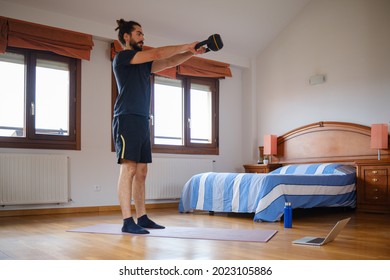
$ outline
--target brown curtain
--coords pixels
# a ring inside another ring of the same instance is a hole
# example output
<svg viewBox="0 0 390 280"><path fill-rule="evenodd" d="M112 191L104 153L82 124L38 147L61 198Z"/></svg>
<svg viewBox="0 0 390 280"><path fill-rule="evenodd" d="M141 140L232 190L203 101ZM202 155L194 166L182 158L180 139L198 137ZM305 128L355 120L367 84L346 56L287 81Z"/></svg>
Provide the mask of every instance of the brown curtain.
<svg viewBox="0 0 390 280"><path fill-rule="evenodd" d="M0 17L0 27L1 35L0 52L4 52L7 46L32 49L49 51L69 57L90 60L90 53L94 44L91 35L48 26L13 19Z"/></svg>
<svg viewBox="0 0 390 280"><path fill-rule="evenodd" d="M221 78L228 77L232 77L230 69L229 64L197 57L192 57L192 58L178 66L163 70L163 71L156 73L158 75L172 78L176 78L176 74L180 74L189 76L202 77ZM112 60L115 57L116 53L122 50L122 46L118 40L115 40L111 46L111 56ZM144 49L151 49L151 47L144 46Z"/></svg>
<svg viewBox="0 0 390 280"><path fill-rule="evenodd" d="M205 59L196 57L192 57L192 58L182 64L178 66L178 74L190 76L201 77L220 78L229 77L233 77L230 69L229 64L224 63L212 60Z"/></svg>

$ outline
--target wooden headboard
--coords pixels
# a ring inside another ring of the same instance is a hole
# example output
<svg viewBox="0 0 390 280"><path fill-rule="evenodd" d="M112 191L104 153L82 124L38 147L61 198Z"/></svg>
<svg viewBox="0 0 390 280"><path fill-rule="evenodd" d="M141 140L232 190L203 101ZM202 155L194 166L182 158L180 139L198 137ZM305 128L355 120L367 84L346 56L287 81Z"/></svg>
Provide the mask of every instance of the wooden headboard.
<svg viewBox="0 0 390 280"><path fill-rule="evenodd" d="M278 149L277 156L272 156L272 162L285 164L296 163L336 162L353 162L364 159L377 159L377 150L370 148L371 128L367 126L352 123L340 122L324 121L300 127L278 137L277 142ZM390 159L389 149L381 151L381 158L386 159Z"/></svg>

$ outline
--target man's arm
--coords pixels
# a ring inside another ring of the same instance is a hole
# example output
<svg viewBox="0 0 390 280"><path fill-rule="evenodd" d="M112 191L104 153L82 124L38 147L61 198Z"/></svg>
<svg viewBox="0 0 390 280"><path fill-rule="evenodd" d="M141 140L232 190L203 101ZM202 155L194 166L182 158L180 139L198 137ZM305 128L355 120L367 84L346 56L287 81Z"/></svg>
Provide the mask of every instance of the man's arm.
<svg viewBox="0 0 390 280"><path fill-rule="evenodd" d="M165 69L179 65L184 62L191 58L194 54L193 53L188 51L184 53L178 54L166 59L157 60L153 61L151 72L154 73L161 71Z"/></svg>
<svg viewBox="0 0 390 280"><path fill-rule="evenodd" d="M205 52L205 48L202 47L195 51L195 46L198 42L193 42L195 43L187 44L170 46L160 47L148 50L137 52L136 54L130 62L132 64L138 64L153 61L152 72L157 72L167 68L175 66L187 60L195 54L201 54Z"/></svg>

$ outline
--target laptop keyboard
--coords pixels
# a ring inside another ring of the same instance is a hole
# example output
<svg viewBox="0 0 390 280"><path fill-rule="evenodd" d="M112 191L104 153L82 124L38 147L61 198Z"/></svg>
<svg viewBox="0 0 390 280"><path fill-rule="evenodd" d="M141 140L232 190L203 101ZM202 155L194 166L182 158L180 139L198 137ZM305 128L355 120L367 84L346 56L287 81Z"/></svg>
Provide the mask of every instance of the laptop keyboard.
<svg viewBox="0 0 390 280"><path fill-rule="evenodd" d="M317 238L310 240L309 243L313 243L317 244L320 243L324 241L324 238Z"/></svg>

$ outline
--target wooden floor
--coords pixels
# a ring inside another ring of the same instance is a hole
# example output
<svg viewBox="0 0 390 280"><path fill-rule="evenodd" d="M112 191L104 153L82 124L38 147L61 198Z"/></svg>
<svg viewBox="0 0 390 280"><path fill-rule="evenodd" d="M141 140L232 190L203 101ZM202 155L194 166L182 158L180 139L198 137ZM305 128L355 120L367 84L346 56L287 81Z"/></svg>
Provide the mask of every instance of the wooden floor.
<svg viewBox="0 0 390 280"><path fill-rule="evenodd" d="M279 231L268 243L216 241L135 236L96 234L67 232L67 230L102 223L121 224L121 217L119 212L44 215L9 217L0 217L0 259L7 260L124 260L144 259L149 260L249 260L265 259L270 260L306 260L310 259L319 260L371 260L375 259L390 260L390 214L372 214L340 209L315 211L311 210L294 211L293 229L284 229L283 222L267 223L254 223L251 215L233 215L219 214L211 215L201 212L186 214L181 214L175 209L150 209L148 215L157 222L167 226L232 228L249 229L271 229ZM292 245L291 241L307 235L314 236L324 236L338 220L347 217L353 217L335 241L320 247Z"/></svg>

